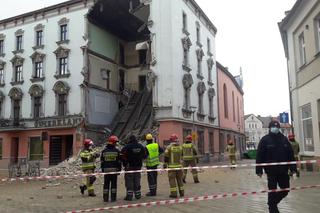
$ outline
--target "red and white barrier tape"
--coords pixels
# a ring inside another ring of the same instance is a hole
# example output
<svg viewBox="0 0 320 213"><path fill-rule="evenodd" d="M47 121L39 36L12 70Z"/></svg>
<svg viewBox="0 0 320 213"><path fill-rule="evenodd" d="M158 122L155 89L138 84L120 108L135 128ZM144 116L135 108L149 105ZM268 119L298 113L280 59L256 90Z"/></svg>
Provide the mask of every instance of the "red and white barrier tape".
<svg viewBox="0 0 320 213"><path fill-rule="evenodd" d="M189 170L194 169L212 169L237 167L240 168L246 167L267 166L291 165L296 164L311 164L320 163L320 160L306 160L304 161L294 161L288 162L266 163L262 163L258 164L252 163L248 164L226 165L203 166L189 167L175 168L171 168L161 169L163 168L149 170L145 169L129 171L109 172L102 173L82 174L65 175L57 176L45 176L33 177L3 178L0 182L10 182L19 181L40 180L60 179L73 178L80 178L88 176L102 176L108 174L115 174L136 173L142 173L150 171L157 171L161 172L166 171L183 170L185 169Z"/></svg>
<svg viewBox="0 0 320 213"><path fill-rule="evenodd" d="M76 213L89 212L102 211L120 209L145 207L156 206L168 205L185 203L189 203L199 201L215 200L216 199L227 198L243 196L255 195L260 194L272 192L294 191L299 190L318 188L320 188L320 185L311 185L309 186L305 186L295 187L283 189L265 190L249 192L238 192L221 194L211 195L199 196L186 198L167 200L155 201L140 203L121 205L106 207L97 208L82 210L75 210L64 212L67 213Z"/></svg>

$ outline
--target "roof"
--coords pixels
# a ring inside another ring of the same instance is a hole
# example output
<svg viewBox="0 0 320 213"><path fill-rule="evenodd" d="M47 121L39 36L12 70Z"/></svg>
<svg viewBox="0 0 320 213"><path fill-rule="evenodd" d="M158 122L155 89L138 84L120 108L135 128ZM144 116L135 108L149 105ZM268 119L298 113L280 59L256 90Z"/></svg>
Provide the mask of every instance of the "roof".
<svg viewBox="0 0 320 213"><path fill-rule="evenodd" d="M297 0L291 10L289 11L288 12L284 18L283 18L281 22L278 23L279 27L279 28L283 28L290 20L295 14L303 2L307 2L303 0Z"/></svg>
<svg viewBox="0 0 320 213"><path fill-rule="evenodd" d="M269 127L269 123L273 120L274 120L274 118L270 116L266 117L258 116L256 117L262 122L263 126L263 128L268 128Z"/></svg>
<svg viewBox="0 0 320 213"><path fill-rule="evenodd" d="M3 24L14 21L18 19L34 16L35 13L43 13L63 7L68 6L82 2L84 2L84 0L71 0L50 6L40 9L25 13L15 16L11 17L6 19L0 20L0 25Z"/></svg>
<svg viewBox="0 0 320 213"><path fill-rule="evenodd" d="M242 89L238 83L233 75L229 72L227 68L222 65L217 61L216 60L217 67L222 71L232 80L234 84L242 95L244 94L243 90Z"/></svg>

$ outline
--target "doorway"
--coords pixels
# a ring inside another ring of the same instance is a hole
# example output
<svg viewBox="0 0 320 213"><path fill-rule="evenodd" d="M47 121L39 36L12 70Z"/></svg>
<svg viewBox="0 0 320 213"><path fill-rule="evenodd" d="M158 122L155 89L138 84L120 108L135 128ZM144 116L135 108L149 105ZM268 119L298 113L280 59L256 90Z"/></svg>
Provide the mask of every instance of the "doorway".
<svg viewBox="0 0 320 213"><path fill-rule="evenodd" d="M68 135L66 136L65 137L65 145L66 143L65 147L66 145L65 151L66 149L65 153L66 160L67 159L71 157L72 157L73 153L73 135Z"/></svg>
<svg viewBox="0 0 320 213"><path fill-rule="evenodd" d="M140 75L139 78L139 91L141 91L145 89L146 85L146 76L144 75Z"/></svg>
<svg viewBox="0 0 320 213"><path fill-rule="evenodd" d="M15 164L18 163L19 151L19 138L17 137L13 137L11 141L11 147L10 158L11 164Z"/></svg>
<svg viewBox="0 0 320 213"><path fill-rule="evenodd" d="M49 160L49 165L56 165L61 162L62 152L62 136L51 136L50 139L50 143Z"/></svg>

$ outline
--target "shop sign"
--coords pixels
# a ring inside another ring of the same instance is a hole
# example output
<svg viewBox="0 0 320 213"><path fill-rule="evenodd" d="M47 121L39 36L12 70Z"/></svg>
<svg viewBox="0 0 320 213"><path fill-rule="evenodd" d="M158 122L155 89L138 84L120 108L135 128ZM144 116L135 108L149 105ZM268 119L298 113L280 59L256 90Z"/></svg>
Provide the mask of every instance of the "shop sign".
<svg viewBox="0 0 320 213"><path fill-rule="evenodd" d="M35 121L35 128L48 127L74 127L79 125L83 120L83 118L75 118L69 117L71 118L63 118L47 119L43 120Z"/></svg>

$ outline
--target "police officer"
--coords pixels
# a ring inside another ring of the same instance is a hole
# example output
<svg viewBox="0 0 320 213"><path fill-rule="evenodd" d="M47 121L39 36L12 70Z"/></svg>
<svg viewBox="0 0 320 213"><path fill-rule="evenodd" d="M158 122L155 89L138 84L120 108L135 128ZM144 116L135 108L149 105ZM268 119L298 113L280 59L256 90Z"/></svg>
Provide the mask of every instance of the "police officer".
<svg viewBox="0 0 320 213"><path fill-rule="evenodd" d="M187 137L186 135L186 140L184 144L182 145L183 153L183 167L189 167L187 166L195 167L196 165L196 160L198 163L197 152L192 142L192 137L193 136L189 135ZM197 171L196 169L192 169L192 171L194 183L199 183L199 181ZM186 183L187 168L183 172L183 182Z"/></svg>
<svg viewBox="0 0 320 213"><path fill-rule="evenodd" d="M131 135L129 138L129 142L121 151L122 158L123 162L123 165L126 171L130 171L141 170L142 164L143 164L143 160L146 156L145 152L145 148L140 144L138 142L135 136ZM136 172L134 173L126 173L125 176L125 184L127 192L126 196L123 200L132 201L134 194L136 199L140 199L141 197L141 174L140 172Z"/></svg>
<svg viewBox="0 0 320 213"><path fill-rule="evenodd" d="M153 137L151 134L147 134L146 137L147 144L146 147L146 153L147 157L146 162L146 166L148 170L157 169L158 166L160 162L159 159L159 155L163 153L163 149L155 142L154 141ZM148 196L156 196L157 190L157 175L158 175L157 171L149 171L151 172L147 172L148 182L149 188L149 192L145 195Z"/></svg>
<svg viewBox="0 0 320 213"><path fill-rule="evenodd" d="M292 147L294 154L295 161L299 161L300 159L299 155L300 149L299 143L295 140L295 135L292 133L288 135L288 138ZM297 167L297 174L296 172L297 177L300 177L300 172L298 166Z"/></svg>
<svg viewBox="0 0 320 213"><path fill-rule="evenodd" d="M231 164L231 165L235 165L236 163L236 149L234 144L232 140L233 139L229 139L228 141L227 150L229 156L229 160ZM232 166L229 168L234 169L236 168Z"/></svg>
<svg viewBox="0 0 320 213"><path fill-rule="evenodd" d="M288 140L280 131L280 123L277 121L271 121L269 124L269 133L262 138L258 146L256 160L257 164L263 163L267 163L284 162L294 161L294 157L292 148ZM277 189L278 184L281 189L289 188L290 185L288 172L289 168L292 173L296 172L296 165L282 165L280 166L267 166L263 167L259 166L256 167L256 173L260 178L262 175L264 170L267 175L268 182L268 186L269 190ZM272 192L268 193L268 204L270 213L280 213L277 206L283 198L287 196L288 191L283 191L281 192Z"/></svg>
<svg viewBox="0 0 320 213"><path fill-rule="evenodd" d="M109 137L107 141L107 145L101 154L101 167L102 171L106 173L109 172L114 172L121 171L120 151L116 148L116 143L119 141L117 136L113 135ZM117 178L118 174L105 174L104 177L103 198L104 202L108 202L109 200L109 193L111 190L111 202L115 202L116 201L117 193Z"/></svg>
<svg viewBox="0 0 320 213"><path fill-rule="evenodd" d="M171 144L169 145L165 151L165 157L164 161L165 161L164 167L173 168L182 168L182 163L181 165L182 157L182 148L179 144L177 135L173 133L170 137ZM183 179L183 174L182 170L170 170L172 171L168 171L168 175L170 188L170 197L173 198L177 198L178 193L177 192L177 184L179 191L180 197L184 197L184 191L183 182L182 177Z"/></svg>
<svg viewBox="0 0 320 213"><path fill-rule="evenodd" d="M95 159L99 157L99 154L94 152L92 148L94 142L90 139L85 139L83 144L84 146L81 152L80 153L80 157L82 161L81 167L82 169L84 174L93 174L96 167L95 164ZM80 185L80 190L81 194L84 194L84 190L88 190L88 196L90 196L95 197L96 195L94 192L93 182L94 183L96 179L96 177L92 175L89 175L84 178L82 187Z"/></svg>

